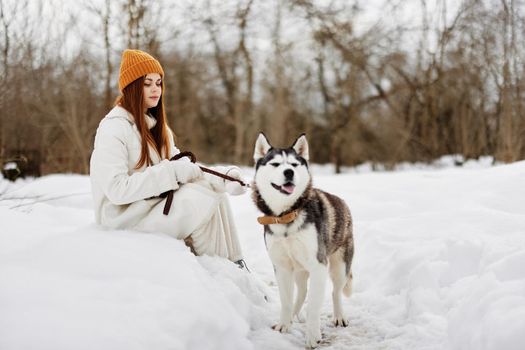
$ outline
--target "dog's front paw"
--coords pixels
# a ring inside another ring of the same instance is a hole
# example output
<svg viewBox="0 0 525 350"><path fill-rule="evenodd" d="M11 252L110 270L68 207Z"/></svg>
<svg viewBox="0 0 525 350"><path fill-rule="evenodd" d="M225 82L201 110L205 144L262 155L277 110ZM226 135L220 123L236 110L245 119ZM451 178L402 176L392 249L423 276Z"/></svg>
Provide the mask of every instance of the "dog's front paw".
<svg viewBox="0 0 525 350"><path fill-rule="evenodd" d="M306 342L306 347L312 348L316 348L320 343L322 339L321 335L320 330L313 331L309 330L307 331Z"/></svg>
<svg viewBox="0 0 525 350"><path fill-rule="evenodd" d="M319 346L320 343L321 345L321 335L317 336L307 336L306 339L306 347L312 349L313 349Z"/></svg>
<svg viewBox="0 0 525 350"><path fill-rule="evenodd" d="M291 324L289 323L287 324L279 323L277 324L272 326L272 329L278 331L282 333L288 333L291 327Z"/></svg>
<svg viewBox="0 0 525 350"><path fill-rule="evenodd" d="M334 323L335 327L347 327L349 324L348 320L343 316L339 316L341 317L334 317Z"/></svg>

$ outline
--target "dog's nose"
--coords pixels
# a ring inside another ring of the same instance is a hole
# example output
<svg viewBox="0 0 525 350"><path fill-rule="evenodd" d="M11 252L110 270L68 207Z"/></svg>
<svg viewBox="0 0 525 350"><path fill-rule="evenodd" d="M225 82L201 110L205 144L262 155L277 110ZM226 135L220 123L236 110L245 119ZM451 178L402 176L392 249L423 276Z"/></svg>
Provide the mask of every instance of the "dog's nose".
<svg viewBox="0 0 525 350"><path fill-rule="evenodd" d="M290 169L288 169L284 170L284 172L285 180L289 181L293 180L294 175L294 171Z"/></svg>

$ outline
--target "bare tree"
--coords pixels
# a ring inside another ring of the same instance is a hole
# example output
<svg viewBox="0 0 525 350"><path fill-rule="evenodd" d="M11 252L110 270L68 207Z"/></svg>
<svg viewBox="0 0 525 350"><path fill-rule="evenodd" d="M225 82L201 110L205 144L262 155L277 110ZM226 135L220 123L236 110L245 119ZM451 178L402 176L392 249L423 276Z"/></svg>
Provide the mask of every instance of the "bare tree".
<svg viewBox="0 0 525 350"><path fill-rule="evenodd" d="M516 4L515 0L501 0L501 5L502 9L501 13L503 52L502 83L500 92L501 96L501 115L499 125L498 157L504 161L511 162L520 159L520 154L522 147L522 138L518 131L520 131L518 118L523 118L520 113L522 104L520 100L520 85L518 79L518 62L519 58L517 52L517 21Z"/></svg>
<svg viewBox="0 0 525 350"><path fill-rule="evenodd" d="M12 89L8 87L11 80L11 67L10 60L13 50L12 40L13 36L12 26L15 22L20 13L26 12L28 1L11 2L7 3L3 0L0 0L0 24L3 33L2 40L2 61L0 87L0 109L2 112L0 115L0 165L2 160L6 155L6 128L5 123L7 123L9 117L13 112L13 105L10 103L13 98Z"/></svg>
<svg viewBox="0 0 525 350"><path fill-rule="evenodd" d="M249 120L252 109L254 80L252 59L246 43L247 37L248 20L254 0L241 1L237 4L234 17L239 36L236 46L233 51L229 52L222 47L219 40L217 31L218 31L215 20L211 18L205 18L204 23L210 36L214 51L215 64L219 74L220 80L226 95L225 101L228 113L226 117L227 124L234 129L234 143L233 141L234 153L233 160L238 163L245 161L245 142L247 122Z"/></svg>
<svg viewBox="0 0 525 350"><path fill-rule="evenodd" d="M360 10L357 4L352 4L348 7L329 7L322 9L318 7L311 1L297 0L292 3L303 9L313 28L313 39L317 44L318 51L316 61L318 72L319 89L323 102L324 117L328 123L330 151L330 160L335 166L336 172L340 172L342 164L357 162L358 158L352 159L352 140L356 139L349 137L351 130L357 129L366 134L369 140L374 139L374 134L360 120L369 104L381 98L385 98L386 94L381 85L381 77L376 75L371 60L375 45L379 44L384 34L379 24L360 34L355 33L353 23L354 17ZM376 89L376 93L364 93Z"/></svg>
<svg viewBox="0 0 525 350"><path fill-rule="evenodd" d="M121 0L120 5L125 15L126 24L124 25L127 48L134 49L140 49L145 50L157 57L161 54L160 50L161 42L159 35L160 29L164 27L172 32L170 37L175 37L177 33L171 27L167 25L168 16L163 16L164 12L174 11L174 8L165 3L156 1L146 0Z"/></svg>
<svg viewBox="0 0 525 350"><path fill-rule="evenodd" d="M304 75L301 71L301 62L293 55L294 43L283 38L283 26L286 26L285 19L289 16L289 12L283 13L287 10L284 2L276 1L273 27L271 33L272 51L267 63L262 82L265 95L261 108L264 112L258 130L263 130L275 145L287 146L293 140L304 130L305 122L302 127L298 120L298 116L301 112L296 100L303 90L300 85L305 84L305 80L298 78ZM294 81L294 78L299 82Z"/></svg>
<svg viewBox="0 0 525 350"><path fill-rule="evenodd" d="M103 40L105 71L105 75L104 82L105 80L104 95L105 104L109 109L112 105L114 100L113 95L112 75L114 70L111 55L113 50L112 41L110 37L110 33L112 17L111 0L105 0L103 6L104 7L99 7L91 0L86 5L87 9L97 17L100 21Z"/></svg>

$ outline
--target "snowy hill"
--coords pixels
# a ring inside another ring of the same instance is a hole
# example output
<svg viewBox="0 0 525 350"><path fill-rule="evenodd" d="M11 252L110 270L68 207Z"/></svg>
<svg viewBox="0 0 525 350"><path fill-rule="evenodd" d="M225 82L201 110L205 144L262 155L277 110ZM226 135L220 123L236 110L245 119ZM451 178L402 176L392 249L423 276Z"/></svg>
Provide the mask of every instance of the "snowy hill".
<svg viewBox="0 0 525 350"><path fill-rule="evenodd" d="M280 334L269 329L278 320L279 300L271 265L265 250L261 226L256 223L257 212L248 195L232 198L246 260L252 273L245 273L228 261L210 257L194 257L181 242L164 235L105 230L94 224L88 177L75 175L53 175L34 180L20 180L13 185L0 179L0 280L0 350L31 349L304 349L304 324L294 324L291 334ZM347 328L334 328L331 324L331 299L328 292L322 314L323 349L525 349L525 313L525 161L504 166L407 170L400 172L329 174L322 168L314 167L314 185L344 198L351 208L355 223L354 294L343 302L351 325ZM252 169L246 169L247 179L253 176Z"/></svg>

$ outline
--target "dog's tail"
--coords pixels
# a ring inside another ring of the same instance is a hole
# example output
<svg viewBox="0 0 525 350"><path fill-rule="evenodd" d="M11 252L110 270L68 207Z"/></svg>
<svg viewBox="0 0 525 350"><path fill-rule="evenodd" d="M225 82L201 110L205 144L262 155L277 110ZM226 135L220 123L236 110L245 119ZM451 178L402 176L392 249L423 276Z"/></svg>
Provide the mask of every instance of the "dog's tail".
<svg viewBox="0 0 525 350"><path fill-rule="evenodd" d="M343 289L343 294L347 297L349 297L351 295L352 291L352 280L353 278L352 273L351 271L348 277L347 281Z"/></svg>

